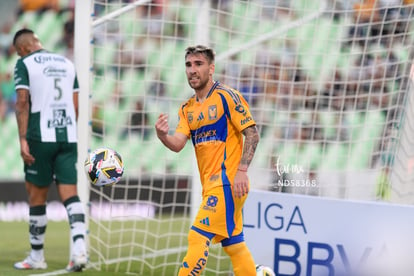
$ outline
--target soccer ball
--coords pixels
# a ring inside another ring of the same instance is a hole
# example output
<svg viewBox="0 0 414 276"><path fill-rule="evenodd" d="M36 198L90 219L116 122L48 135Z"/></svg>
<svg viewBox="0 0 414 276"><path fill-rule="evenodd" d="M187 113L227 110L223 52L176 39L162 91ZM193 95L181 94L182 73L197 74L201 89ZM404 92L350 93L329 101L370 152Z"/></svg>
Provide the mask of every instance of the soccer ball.
<svg viewBox="0 0 414 276"><path fill-rule="evenodd" d="M256 264L256 275L259 276L275 276L275 274L273 270L269 267L262 265L258 264L257 266Z"/></svg>
<svg viewBox="0 0 414 276"><path fill-rule="evenodd" d="M112 149L108 148L98 148L90 153L86 159L84 163L84 167L87 177L91 184L98 186L104 186L111 185L115 184L120 181L124 171L123 161L119 153Z"/></svg>

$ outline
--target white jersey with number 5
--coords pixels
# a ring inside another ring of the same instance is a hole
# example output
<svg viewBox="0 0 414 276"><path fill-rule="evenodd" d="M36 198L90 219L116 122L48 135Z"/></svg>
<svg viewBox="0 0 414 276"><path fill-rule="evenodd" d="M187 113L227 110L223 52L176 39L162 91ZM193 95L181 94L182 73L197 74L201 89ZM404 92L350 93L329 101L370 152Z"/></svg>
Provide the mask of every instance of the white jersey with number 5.
<svg viewBox="0 0 414 276"><path fill-rule="evenodd" d="M18 60L14 71L15 89L27 89L30 93L30 110L27 133L27 139L44 142L77 142L77 128L75 112L73 101L73 93L78 93L79 89L75 68L72 62L64 56L48 52L44 50L39 50Z"/></svg>

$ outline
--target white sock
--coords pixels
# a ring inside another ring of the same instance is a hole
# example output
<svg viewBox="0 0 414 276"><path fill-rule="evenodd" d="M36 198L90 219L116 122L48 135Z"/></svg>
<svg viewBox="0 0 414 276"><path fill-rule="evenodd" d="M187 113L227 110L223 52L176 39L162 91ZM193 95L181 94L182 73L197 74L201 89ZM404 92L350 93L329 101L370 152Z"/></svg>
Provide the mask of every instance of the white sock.
<svg viewBox="0 0 414 276"><path fill-rule="evenodd" d="M44 252L43 248L44 244L46 228L47 224L46 208L45 204L40 206L36 206L30 207L29 214L29 237L32 250L30 254L31 258L36 261L44 261Z"/></svg>
<svg viewBox="0 0 414 276"><path fill-rule="evenodd" d="M75 255L79 255L86 254L86 247L85 240L82 238L78 238L73 244L73 254Z"/></svg>
<svg viewBox="0 0 414 276"><path fill-rule="evenodd" d="M42 249L40 250L31 250L30 256L32 260L37 261L44 261L44 250Z"/></svg>
<svg viewBox="0 0 414 276"><path fill-rule="evenodd" d="M71 253L76 255L79 254L86 254L86 248L85 241L86 233L85 214L82 203L80 201L78 196L70 198L63 203L67 211L68 216L69 220L71 237L72 241L72 251Z"/></svg>

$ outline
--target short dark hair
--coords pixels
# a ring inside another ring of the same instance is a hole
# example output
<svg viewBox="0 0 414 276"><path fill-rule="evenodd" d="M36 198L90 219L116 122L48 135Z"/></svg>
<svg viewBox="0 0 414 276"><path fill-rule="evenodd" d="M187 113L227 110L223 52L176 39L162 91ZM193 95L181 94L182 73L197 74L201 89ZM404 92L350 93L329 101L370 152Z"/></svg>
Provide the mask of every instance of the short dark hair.
<svg viewBox="0 0 414 276"><path fill-rule="evenodd" d="M201 54L205 56L209 62L210 63L214 63L215 58L215 54L214 50L206 46L201 45L197 45L195 46L190 46L186 48L185 53L185 59L188 55L193 54Z"/></svg>
<svg viewBox="0 0 414 276"><path fill-rule="evenodd" d="M13 45L16 45L16 42L18 38L22 35L27 34L34 34L34 32L30 29L24 28L22 29L21 29L15 33L13 40Z"/></svg>

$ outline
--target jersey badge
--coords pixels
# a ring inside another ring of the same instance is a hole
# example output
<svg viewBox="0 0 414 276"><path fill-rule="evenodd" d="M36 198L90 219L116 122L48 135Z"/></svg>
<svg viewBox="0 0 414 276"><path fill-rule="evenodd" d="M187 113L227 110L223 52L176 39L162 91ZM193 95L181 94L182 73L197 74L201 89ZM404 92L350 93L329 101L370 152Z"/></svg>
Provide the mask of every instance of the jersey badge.
<svg viewBox="0 0 414 276"><path fill-rule="evenodd" d="M217 106L215 105L211 105L213 106L209 106L208 109L208 116L209 120L216 120L217 118Z"/></svg>

